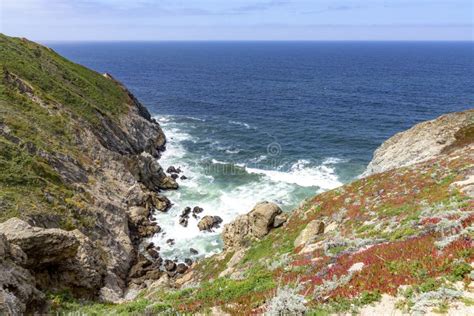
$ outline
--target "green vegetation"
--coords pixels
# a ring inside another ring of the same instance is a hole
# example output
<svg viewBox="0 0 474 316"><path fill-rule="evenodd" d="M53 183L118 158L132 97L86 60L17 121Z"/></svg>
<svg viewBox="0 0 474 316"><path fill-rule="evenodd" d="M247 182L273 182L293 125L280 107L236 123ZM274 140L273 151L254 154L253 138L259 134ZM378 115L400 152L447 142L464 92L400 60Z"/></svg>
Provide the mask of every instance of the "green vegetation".
<svg viewBox="0 0 474 316"><path fill-rule="evenodd" d="M54 158L58 156L67 156L77 165L88 166L92 162L75 146L77 129L86 124L100 128L102 117L116 118L128 109L126 92L113 81L95 72L66 60L50 49L24 39L8 37L0 33L0 171L0 222L15 216L26 217L47 213L48 216L56 216L64 229L71 229L90 224L87 214L88 198L61 180L59 173L52 167ZM78 212L82 212L80 216L75 216Z"/></svg>

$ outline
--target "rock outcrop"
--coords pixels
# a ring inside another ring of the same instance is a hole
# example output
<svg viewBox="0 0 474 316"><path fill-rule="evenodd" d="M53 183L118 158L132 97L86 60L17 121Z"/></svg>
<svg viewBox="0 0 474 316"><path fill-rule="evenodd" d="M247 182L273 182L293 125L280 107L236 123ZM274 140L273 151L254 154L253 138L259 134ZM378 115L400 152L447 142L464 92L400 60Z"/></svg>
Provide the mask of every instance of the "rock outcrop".
<svg viewBox="0 0 474 316"><path fill-rule="evenodd" d="M405 131L397 134L385 141L375 152L373 158L363 176L365 176L390 170L429 160L457 146L463 146L474 142L474 109L469 111L452 113L441 116L433 120L420 123Z"/></svg>
<svg viewBox="0 0 474 316"><path fill-rule="evenodd" d="M16 217L0 224L0 234L4 235L10 244L18 247L26 255L19 265L30 270L35 279L36 286L41 290L57 291L66 289L80 296L92 298L96 296L103 285L106 268L105 259L95 244L86 236L78 230L70 232L55 228L47 229L32 226Z"/></svg>
<svg viewBox="0 0 474 316"><path fill-rule="evenodd" d="M260 239L269 233L269 231L275 227L275 220L282 212L279 206L273 203L267 202L258 203L248 214L238 216L233 222L225 225L222 234L225 249L242 247L243 246L247 246L252 239ZM277 219L277 226L281 226L282 222L282 218Z"/></svg>
<svg viewBox="0 0 474 316"><path fill-rule="evenodd" d="M31 272L22 266L26 263L27 258L26 254L17 246L10 243L4 235L0 233L0 314L3 315L19 315L27 313L40 312L46 312L45 295L35 287L35 279Z"/></svg>

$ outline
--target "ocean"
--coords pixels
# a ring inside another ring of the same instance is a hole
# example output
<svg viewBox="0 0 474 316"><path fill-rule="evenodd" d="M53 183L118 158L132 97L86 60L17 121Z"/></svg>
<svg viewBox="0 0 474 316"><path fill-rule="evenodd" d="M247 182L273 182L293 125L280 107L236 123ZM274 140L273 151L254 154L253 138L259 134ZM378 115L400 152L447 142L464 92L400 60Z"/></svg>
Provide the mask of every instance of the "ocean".
<svg viewBox="0 0 474 316"><path fill-rule="evenodd" d="M191 218L187 228L178 225L179 215L185 206L200 206L204 208L202 215L219 215L227 224L240 214L248 213L257 202L265 200L276 202L286 211L290 211L306 198L354 180L363 172L376 148L387 138L416 124L448 112L459 111L474 107L474 44L470 42L122 42L94 43L84 42L52 43L45 43L69 59L103 73L108 72L121 81L134 93L160 123L168 139L167 150L159 161L165 169L170 166L180 167L188 180L179 180L180 190L165 193L174 204L169 212L155 215L164 232L150 239L160 246L163 258L181 258L207 256L220 251L223 242L219 239L220 228L212 233L198 231L196 219ZM192 256L188 248L196 248L200 254ZM167 239L175 239L175 246L168 245Z"/></svg>

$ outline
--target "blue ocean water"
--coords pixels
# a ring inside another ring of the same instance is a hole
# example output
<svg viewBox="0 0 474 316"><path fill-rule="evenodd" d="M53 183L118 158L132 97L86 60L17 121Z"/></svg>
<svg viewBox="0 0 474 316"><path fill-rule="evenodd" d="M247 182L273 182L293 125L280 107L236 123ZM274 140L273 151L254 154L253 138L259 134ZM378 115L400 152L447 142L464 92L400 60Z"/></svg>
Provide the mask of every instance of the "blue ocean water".
<svg viewBox="0 0 474 316"><path fill-rule="evenodd" d="M221 216L226 223L239 214L248 212L258 200L275 200L288 211L305 198L352 180L362 173L375 149L387 138L421 121L434 118L444 113L474 108L474 44L465 42L196 42L119 42L115 43L46 43L59 53L74 61L101 72L108 72L124 83L145 104L161 123L170 143L160 163L166 167L171 164L182 167L189 179L180 181L181 190L168 194L175 205L168 214L157 214L158 221L166 233L154 239L169 256L187 257L189 246L208 254L220 250L219 230L214 233L200 233L192 219L188 228L177 225L178 215L185 206L203 205L206 214ZM176 238L176 246L170 247L164 241L169 238Z"/></svg>

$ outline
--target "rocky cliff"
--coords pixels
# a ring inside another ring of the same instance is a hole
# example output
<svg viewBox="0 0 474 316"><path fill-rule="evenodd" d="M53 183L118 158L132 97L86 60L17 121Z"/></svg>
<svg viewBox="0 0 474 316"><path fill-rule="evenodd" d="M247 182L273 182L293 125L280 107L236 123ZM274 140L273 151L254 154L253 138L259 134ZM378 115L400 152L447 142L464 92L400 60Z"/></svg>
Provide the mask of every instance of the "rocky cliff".
<svg viewBox="0 0 474 316"><path fill-rule="evenodd" d="M395 135L383 143L375 152L372 160L368 166L364 176L406 166L431 159L439 155L453 150L457 147L465 145L474 137L474 110L462 112L446 114L434 120L423 122L414 126L408 130Z"/></svg>
<svg viewBox="0 0 474 316"><path fill-rule="evenodd" d="M0 262L0 311L14 314L45 310L47 306L46 294L66 291L77 298L98 299L109 301L120 301L130 280L129 273L131 267L137 260L137 247L141 239L156 232L160 228L149 220L152 209L166 210L170 203L159 191L177 188L177 183L165 174L157 161L165 147L166 139L159 125L131 93L110 75L101 75L64 59L50 49L27 40L0 35L0 223L1 257Z"/></svg>
<svg viewBox="0 0 474 316"><path fill-rule="evenodd" d="M472 315L474 311L473 265L474 261L473 225L474 215L474 143L472 111L454 113L417 126L390 139L379 148L369 169L370 175L331 191L323 193L302 202L301 206L284 216L278 206L270 203L262 203L224 227L222 236L226 247L222 253L198 262L181 277L171 282L168 290L150 288L144 291L140 300L108 308L81 305L74 302L64 302L64 310L119 312L125 308L139 312L160 313L206 313L218 315L247 315L254 314L285 315L322 315L335 314L394 315L440 313L455 315Z"/></svg>

